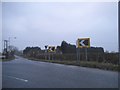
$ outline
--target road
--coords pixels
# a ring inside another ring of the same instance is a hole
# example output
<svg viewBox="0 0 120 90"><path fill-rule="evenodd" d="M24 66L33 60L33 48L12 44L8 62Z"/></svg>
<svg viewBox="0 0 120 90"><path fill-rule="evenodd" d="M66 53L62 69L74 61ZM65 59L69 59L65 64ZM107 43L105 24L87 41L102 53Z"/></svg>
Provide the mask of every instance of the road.
<svg viewBox="0 0 120 90"><path fill-rule="evenodd" d="M88 68L75 66L58 64L44 62L32 61L21 57L17 57L15 60L4 62L2 64L2 71L3 69L2 78L2 84L3 88L117 88L118 86L118 72L107 71L103 70Z"/></svg>

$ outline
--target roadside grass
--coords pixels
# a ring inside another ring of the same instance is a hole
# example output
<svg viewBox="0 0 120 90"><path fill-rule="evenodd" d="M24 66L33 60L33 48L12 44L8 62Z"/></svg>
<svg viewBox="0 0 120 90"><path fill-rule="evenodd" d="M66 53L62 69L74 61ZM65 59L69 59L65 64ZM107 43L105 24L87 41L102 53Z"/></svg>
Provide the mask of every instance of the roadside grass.
<svg viewBox="0 0 120 90"><path fill-rule="evenodd" d="M68 65L72 65L84 67L95 68L106 70L116 71L120 71L120 69L119 65L117 65L110 63L102 63L104 62L101 63L93 61L80 61L79 63L75 61L70 61L66 60L68 61L64 60L48 60L40 59L32 58L28 58L28 59L36 61L40 61L44 62L55 63Z"/></svg>
<svg viewBox="0 0 120 90"><path fill-rule="evenodd" d="M10 61L15 59L15 57L11 57L13 58L4 59L0 59L1 63L2 62Z"/></svg>
<svg viewBox="0 0 120 90"><path fill-rule="evenodd" d="M101 62L103 63L95 62L91 62L85 61L81 61L80 64L80 66L87 67L96 68L106 70L119 71L119 65L117 65L109 63L105 63Z"/></svg>

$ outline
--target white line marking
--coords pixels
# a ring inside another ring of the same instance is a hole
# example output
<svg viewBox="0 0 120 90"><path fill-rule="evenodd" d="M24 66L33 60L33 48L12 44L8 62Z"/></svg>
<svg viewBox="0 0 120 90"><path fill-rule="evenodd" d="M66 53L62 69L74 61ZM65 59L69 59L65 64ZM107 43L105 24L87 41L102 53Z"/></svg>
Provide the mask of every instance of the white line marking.
<svg viewBox="0 0 120 90"><path fill-rule="evenodd" d="M7 77L13 78L19 80L26 82L28 82L28 80L15 77L11 76L9 76Z"/></svg>

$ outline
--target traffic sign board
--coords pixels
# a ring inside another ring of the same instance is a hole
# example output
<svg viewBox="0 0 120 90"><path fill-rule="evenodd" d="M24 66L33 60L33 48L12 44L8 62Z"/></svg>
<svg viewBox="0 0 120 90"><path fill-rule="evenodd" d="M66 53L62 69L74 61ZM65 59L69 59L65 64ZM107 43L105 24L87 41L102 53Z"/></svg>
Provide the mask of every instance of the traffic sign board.
<svg viewBox="0 0 120 90"><path fill-rule="evenodd" d="M55 46L48 46L48 52L55 52Z"/></svg>
<svg viewBox="0 0 120 90"><path fill-rule="evenodd" d="M90 46L90 38L78 38L77 43L77 47L80 48L89 48Z"/></svg>

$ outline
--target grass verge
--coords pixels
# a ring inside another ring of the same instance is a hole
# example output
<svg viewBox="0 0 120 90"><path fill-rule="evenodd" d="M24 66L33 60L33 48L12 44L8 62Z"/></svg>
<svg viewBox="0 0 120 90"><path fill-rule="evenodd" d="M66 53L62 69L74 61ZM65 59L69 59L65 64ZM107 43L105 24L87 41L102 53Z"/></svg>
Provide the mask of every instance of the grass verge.
<svg viewBox="0 0 120 90"><path fill-rule="evenodd" d="M14 60L16 58L14 57L6 59L0 59L0 61L4 62Z"/></svg>
<svg viewBox="0 0 120 90"><path fill-rule="evenodd" d="M78 64L76 61L72 61L58 60L48 60L40 59L32 58L28 58L28 59L36 61L40 61L44 62L55 63L68 65L72 65L79 66L92 68L96 68L106 70L116 71L120 71L120 69L119 65L115 65L110 63L102 63L90 61L80 61Z"/></svg>

